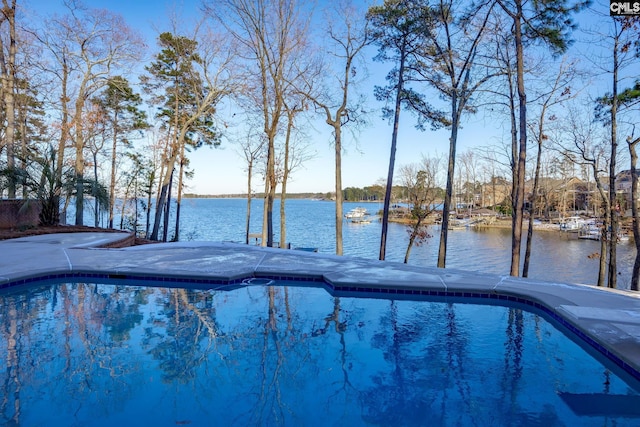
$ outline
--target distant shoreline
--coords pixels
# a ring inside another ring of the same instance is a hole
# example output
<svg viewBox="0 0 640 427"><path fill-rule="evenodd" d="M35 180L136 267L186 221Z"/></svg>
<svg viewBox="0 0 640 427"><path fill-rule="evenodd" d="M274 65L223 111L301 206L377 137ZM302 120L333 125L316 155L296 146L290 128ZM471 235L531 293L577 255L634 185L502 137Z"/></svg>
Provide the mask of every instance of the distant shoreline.
<svg viewBox="0 0 640 427"><path fill-rule="evenodd" d="M475 228L510 229L512 227L512 223L511 218L506 219L499 219L494 222L485 224L477 225L472 226ZM538 231L560 231L558 224L544 223L539 224L534 224L534 230ZM410 219L394 218L390 218L388 222L410 225L415 221ZM526 218L523 222L523 231L528 227L528 221ZM433 220L429 220L425 225L433 225L435 224Z"/></svg>
<svg viewBox="0 0 640 427"><path fill-rule="evenodd" d="M247 193L229 194L220 194L216 195L200 194L187 193L182 196L185 198L197 199L195 198L210 199L216 198L220 199L231 198L236 199L238 198L247 199ZM334 198L327 198L328 193L287 193L287 199L314 199L319 200L334 201ZM256 193L252 195L252 199L260 199L264 198L264 193ZM279 199L281 195L276 193L276 198Z"/></svg>

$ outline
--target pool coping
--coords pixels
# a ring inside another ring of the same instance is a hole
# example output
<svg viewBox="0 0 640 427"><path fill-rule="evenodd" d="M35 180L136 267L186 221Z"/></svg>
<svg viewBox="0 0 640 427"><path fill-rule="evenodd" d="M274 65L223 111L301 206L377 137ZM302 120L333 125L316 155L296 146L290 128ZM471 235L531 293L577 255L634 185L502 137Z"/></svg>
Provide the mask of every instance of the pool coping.
<svg viewBox="0 0 640 427"><path fill-rule="evenodd" d="M243 279L264 278L280 280L300 280L321 284L335 295L370 295L386 297L420 296L438 298L464 298L485 300L489 303L518 303L543 312L640 382L640 293L614 290L586 285L558 283L458 270L420 267L399 263L284 249L266 248L229 242L185 242L163 243L121 248L103 248L130 237L129 233L92 233L65 233L35 236L0 241L0 290L51 280L80 279L91 281L129 281L176 287L212 288L244 285Z"/></svg>

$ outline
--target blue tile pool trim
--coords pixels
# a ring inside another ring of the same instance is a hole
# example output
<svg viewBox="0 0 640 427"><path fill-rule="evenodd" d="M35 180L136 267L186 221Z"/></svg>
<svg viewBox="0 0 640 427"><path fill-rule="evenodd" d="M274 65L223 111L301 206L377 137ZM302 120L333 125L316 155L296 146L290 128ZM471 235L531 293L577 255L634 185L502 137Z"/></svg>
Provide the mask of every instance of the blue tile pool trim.
<svg viewBox="0 0 640 427"><path fill-rule="evenodd" d="M224 285L240 284L248 277L244 277L237 279L214 279L194 278L140 275L122 274L90 273L58 273L31 277L7 282L0 284L0 289L6 289L17 286L32 284L49 281L56 281L66 279L76 279L106 280L110 281L117 280L126 280L138 282L168 283L183 284Z"/></svg>
<svg viewBox="0 0 640 427"><path fill-rule="evenodd" d="M340 286L332 283L319 276L282 275L274 274L255 274L231 279L209 278L197 278L162 276L138 275L132 274L67 272L36 276L0 283L0 289L5 290L14 287L53 281L86 279L92 282L134 281L133 285L142 283L152 285L190 284L195 285L204 285L213 289L231 286L243 286L245 281L252 278L267 279L278 281L291 281L311 283L316 283L323 286L332 294L353 294L377 296L388 296L392 295L409 296L438 297L489 300L521 304L539 310L580 339L584 343L594 349L636 380L640 382L640 372L635 369L611 351L587 335L558 313L535 301L521 297L497 293L484 293L395 287Z"/></svg>

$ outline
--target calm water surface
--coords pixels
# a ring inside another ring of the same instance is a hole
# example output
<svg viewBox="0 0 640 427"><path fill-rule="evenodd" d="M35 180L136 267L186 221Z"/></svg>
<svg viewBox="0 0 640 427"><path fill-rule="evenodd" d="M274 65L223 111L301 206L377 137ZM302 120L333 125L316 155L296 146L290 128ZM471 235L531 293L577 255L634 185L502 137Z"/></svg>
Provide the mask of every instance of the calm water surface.
<svg viewBox="0 0 640 427"><path fill-rule="evenodd" d="M564 233L540 231L534 233L534 238L529 277L540 280L577 283L596 284L599 260L591 255L599 252L599 242L585 240L571 239ZM180 240L244 241L246 210L246 199L188 199L183 202ZM452 268L507 275L510 269L511 243L510 229L490 229L478 230L471 228L464 230L452 230L449 234L447 253L447 268ZM335 253L334 202L308 200L286 200L287 222L287 241L295 247L315 247L324 253ZM381 225L377 217L370 224L354 224L345 221L343 230L344 254L373 259L378 259L381 230ZM420 246L412 248L409 264L430 267L436 267L440 229L435 226L431 230L432 237ZM407 226L390 223L388 232L386 260L403 262L408 240ZM619 288L628 288L635 254L635 246L627 241L618 245ZM260 233L262 224L262 200L253 200L251 233ZM344 203L345 212L357 206L365 206L372 214L383 208L381 204ZM279 201L276 201L274 212L274 240L279 242Z"/></svg>
<svg viewBox="0 0 640 427"><path fill-rule="evenodd" d="M0 355L0 424L10 426L82 427L107 426L377 426L636 426L640 417L640 400L637 383L625 381L538 315L513 307L466 304L453 300L445 302L333 297L321 288L295 286L296 282L279 282L271 286L250 286L232 290L195 290L80 283L47 284L0 294Z"/></svg>

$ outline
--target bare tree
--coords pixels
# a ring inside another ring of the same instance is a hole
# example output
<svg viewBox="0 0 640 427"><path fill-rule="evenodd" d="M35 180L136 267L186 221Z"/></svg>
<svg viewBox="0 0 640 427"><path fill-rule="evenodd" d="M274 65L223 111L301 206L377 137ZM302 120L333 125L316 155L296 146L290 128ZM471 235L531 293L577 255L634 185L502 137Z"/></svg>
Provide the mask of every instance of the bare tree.
<svg viewBox="0 0 640 427"><path fill-rule="evenodd" d="M246 137L239 142L239 148L247 166L247 207L245 225L245 244L249 243L251 213L251 205L253 192L252 187L252 181L255 164L264 155L265 138L261 135L257 134L251 126L246 136Z"/></svg>
<svg viewBox="0 0 640 427"><path fill-rule="evenodd" d="M440 167L440 158L433 158L423 157L421 163L410 164L403 166L400 170L400 175L401 183L407 188L408 194L408 201L410 205L412 223L408 226L409 236L409 240L405 254L404 263L408 263L409 255L414 244L418 245L430 237L425 221L428 216L435 210L435 204L436 200L439 196L439 184L437 179Z"/></svg>
<svg viewBox="0 0 640 427"><path fill-rule="evenodd" d="M76 225L82 225L84 221L84 156L85 138L83 126L84 122L83 117L87 101L106 84L107 78L116 67L128 64L139 59L143 45L141 37L128 27L121 16L104 10L90 9L84 8L75 2L68 4L69 9L68 14L58 20L58 25L66 27L70 38L71 51L70 58L79 74L79 82L74 103L73 126L73 133L75 153L75 165Z"/></svg>
<svg viewBox="0 0 640 427"><path fill-rule="evenodd" d="M638 207L638 197L639 191L638 181L637 146L640 141L640 137L636 137L632 134L627 138L628 148L630 153L631 173L631 177L632 181L631 186L631 205L633 221L632 222L632 231L636 248L636 255L633 267L630 289L636 291L640 290L640 210Z"/></svg>
<svg viewBox="0 0 640 427"><path fill-rule="evenodd" d="M510 147L497 145L483 146L474 148L474 151L478 156L483 165L483 169L487 184L483 186L481 206L490 206L496 211L503 202L506 195L510 204L511 191L507 193L502 189L498 190L498 184L502 187L504 183L512 183L504 178L512 168Z"/></svg>
<svg viewBox="0 0 640 427"><path fill-rule="evenodd" d="M638 181L639 177L637 169L637 146L640 140L636 135L637 115L640 110L640 80L636 79L632 86L621 91L618 96L619 114L624 115L630 114L629 130L626 138L627 146L630 156L630 167L631 189L630 199L632 214L632 231L636 248L636 255L634 263L631 284L631 290L640 291L640 211L638 207ZM636 57L640 55L640 43L638 39L640 32L640 16L628 16L621 19L620 26L620 33L626 33L626 39L622 40L619 47L622 58L618 58L621 67L626 62L624 56L634 46L636 50ZM614 103L612 98L611 107L612 126L614 121L613 112ZM614 49L614 59L616 58Z"/></svg>
<svg viewBox="0 0 640 427"><path fill-rule="evenodd" d="M58 121L53 123L52 127L58 131L58 141L55 160L56 164L53 170L55 174L55 185L59 194L63 193L63 166L65 162L67 148L71 148L71 111L70 104L73 91L71 82L75 80L76 66L72 59L72 28L58 25L59 17L55 16L51 19L45 20L41 29L29 29L29 31L42 47L42 63L34 63L42 73L51 75L49 90L43 91L45 100L59 115ZM62 221L66 222L66 211L71 198L66 197L60 217Z"/></svg>
<svg viewBox="0 0 640 427"><path fill-rule="evenodd" d="M269 0L258 2L247 0L205 0L204 7L205 13L216 19L240 44L251 72L247 73L247 78L252 75L259 81L254 86L258 91L247 94L260 106L263 128L267 142L266 168L263 217L262 246L273 246L273 210L277 181L275 166L275 155L276 140L285 112L285 101L298 70L295 62L304 58L308 23L308 19L302 18L302 7L297 0Z"/></svg>
<svg viewBox="0 0 640 427"><path fill-rule="evenodd" d="M287 248L286 237L286 204L287 186L292 172L312 156L309 149L309 144L302 142L308 138L295 125L296 117L306 110L303 99L294 99L292 100L296 105L292 107L285 100L286 127L281 159L280 165L281 173L277 173L281 185L280 202L280 248Z"/></svg>
<svg viewBox="0 0 640 427"><path fill-rule="evenodd" d="M531 207L535 203L538 193L544 140L548 139L545 128L547 119L555 120L555 116L547 117L553 107L565 101L574 97L579 91L571 84L577 80L577 73L574 62L564 58L559 65L556 77L536 98L533 103L539 103L539 115L531 133L536 142L537 148L534 177L534 181L531 198ZM526 242L526 246L522 274L523 278L528 276L533 236L533 208L530 208Z"/></svg>
<svg viewBox="0 0 640 427"><path fill-rule="evenodd" d="M54 18L48 25L56 27L58 40L54 40L47 35L43 35L39 38L46 42L54 60L58 62L56 69L64 85L63 91L66 97L62 100L64 117L70 116L66 104L71 93L67 90L71 75L75 76L78 82L73 101L73 137L75 153L75 177L76 213L75 222L78 226L83 224L85 180L84 175L85 162L84 158L85 138L83 124L87 101L101 88L106 84L107 78L115 69L129 65L140 57L143 42L139 35L128 27L121 16L104 10L89 9L76 2L66 2L67 15ZM67 125L65 117L62 124L64 135ZM66 136L61 136L61 145L66 144Z"/></svg>
<svg viewBox="0 0 640 427"><path fill-rule="evenodd" d="M362 123L360 112L361 108L360 102L353 102L353 91L357 81L356 61L366 46L371 42L367 28L367 21L359 18L359 12L349 0L336 1L327 20L328 26L326 33L331 44L328 49L335 59L324 63L319 73L328 76L326 84L319 89L314 88L317 83L306 77L303 91L306 95L324 115L326 123L332 128L335 165L335 180L336 208L335 213L336 255L343 255L343 206L342 171L343 127L349 125ZM336 19L336 15L340 15L340 19Z"/></svg>
<svg viewBox="0 0 640 427"><path fill-rule="evenodd" d="M492 20L491 34L493 40L494 58L496 66L500 68L503 78L494 80L494 85L483 89L484 94L490 101L488 110L492 116L502 120L508 118L509 134L507 162L511 177L511 188L510 197L512 214L515 210L514 202L516 193L518 158L518 141L516 77L515 50L513 44L513 36L512 32L504 29L511 23L509 17L504 17L496 10Z"/></svg>
<svg viewBox="0 0 640 427"><path fill-rule="evenodd" d="M589 112L584 111L580 112L574 108L570 108L564 133L568 144L562 144L556 148L561 157L570 157L574 161L591 169L596 186L603 202L605 215L600 238L600 256L599 271L597 281L597 286L605 286L605 279L607 268L606 264L607 256L608 240L606 231L610 222L611 208L611 200L604 180L607 174L610 160L606 148L606 137L590 118Z"/></svg>
<svg viewBox="0 0 640 427"><path fill-rule="evenodd" d="M437 265L443 269L446 265L446 255L449 215L452 202L458 134L463 114L474 112L476 108L471 104L472 98L481 87L492 78L500 74L500 70L480 63L480 47L487 29L487 24L495 3L481 3L470 10L458 10L455 2L448 0L441 0L430 8L433 24L425 27L425 63L417 72L432 87L436 89L449 106L446 122L450 129L449 146L449 157L447 169L447 179L442 214L442 222Z"/></svg>
<svg viewBox="0 0 640 427"><path fill-rule="evenodd" d="M621 214L621 207L616 195L616 184L618 148L618 134L624 131L621 127L621 116L625 108L624 102L621 102L619 86L625 78L624 69L636 61L636 57L633 46L638 43L637 35L638 33L635 21L622 17L613 16L609 18L611 23L607 34L599 34L607 45L605 49L612 54L607 59L603 70L610 75L611 91L598 99L596 103L596 115L609 129L610 133L609 137L610 145L608 196L610 202L608 220L612 236L616 234L619 226L619 218ZM611 237L608 248L609 252L608 287L617 288L617 239Z"/></svg>
<svg viewBox="0 0 640 427"><path fill-rule="evenodd" d="M511 22L508 28L513 37L511 41L515 55L515 79L518 102L517 108L518 114L518 137L517 146L513 149L514 157L515 173L513 197L511 266L510 271L511 276L518 276L520 271L520 256L524 207L527 143L527 94L525 88L525 49L528 41L539 41L544 43L555 53L563 53L568 47L570 33L574 26L571 19L571 14L581 9L586 4L578 2L573 4L568 0L552 0L542 3L535 2L531 3L521 0L495 0L503 13ZM515 154L516 150L518 154L516 163ZM516 111L514 105L511 111ZM515 125L513 131L515 136Z"/></svg>
<svg viewBox="0 0 640 427"><path fill-rule="evenodd" d="M24 183L28 169L27 163L33 147L48 137L50 130L45 124L45 117L43 98L40 94L47 91L42 85L46 82L42 77L42 60L41 47L34 39L30 31L26 28L29 20L20 4L13 0L3 0L0 6L0 102L2 106L0 110L0 156L4 157L5 161L0 160L2 167L2 177L0 181L0 196L8 189L8 198L16 198L18 186L21 186L22 199L28 198L31 188Z"/></svg>
<svg viewBox="0 0 640 427"><path fill-rule="evenodd" d="M640 178L637 167L637 148L640 138L636 136L636 126L633 125L629 134L626 139L630 157L631 187L632 230L636 251L630 289L636 291L640 290L640 210L638 206L639 196L639 185L638 181ZM636 80L633 86L624 90L620 95L623 105L627 108L633 108L637 114L640 107L640 80ZM640 17L628 17L625 23L630 31L636 34L635 43L638 53L640 53L640 43L637 36L640 35Z"/></svg>
<svg viewBox="0 0 640 427"><path fill-rule="evenodd" d="M459 175L463 180L462 189L464 193L464 201L470 208L475 207L476 203L475 199L478 188L478 175L480 166L479 162L480 158L476 154L474 150L468 150L461 153L459 160L461 164Z"/></svg>
<svg viewBox="0 0 640 427"><path fill-rule="evenodd" d="M616 233L618 225L618 217L620 209L616 202L616 164L618 145L618 103L619 105L618 92L619 76L621 65L621 60L620 55L625 53L622 50L623 45L622 38L624 34L624 25L615 18L612 18L614 29L612 52L612 90L610 98L610 113L609 117L611 152L609 164L609 194L610 206L609 225L612 236ZM610 238L609 251L608 287L617 288L617 251L616 238Z"/></svg>
<svg viewBox="0 0 640 427"><path fill-rule="evenodd" d="M85 144L91 155L91 163L93 167L93 177L89 182L91 188L90 193L94 200L94 227L99 227L100 213L102 206L108 203L101 195L101 189L99 173L99 157L105 145L107 134L107 118L101 108L98 105L94 104L87 108L85 115L85 122L84 126L85 132Z"/></svg>

